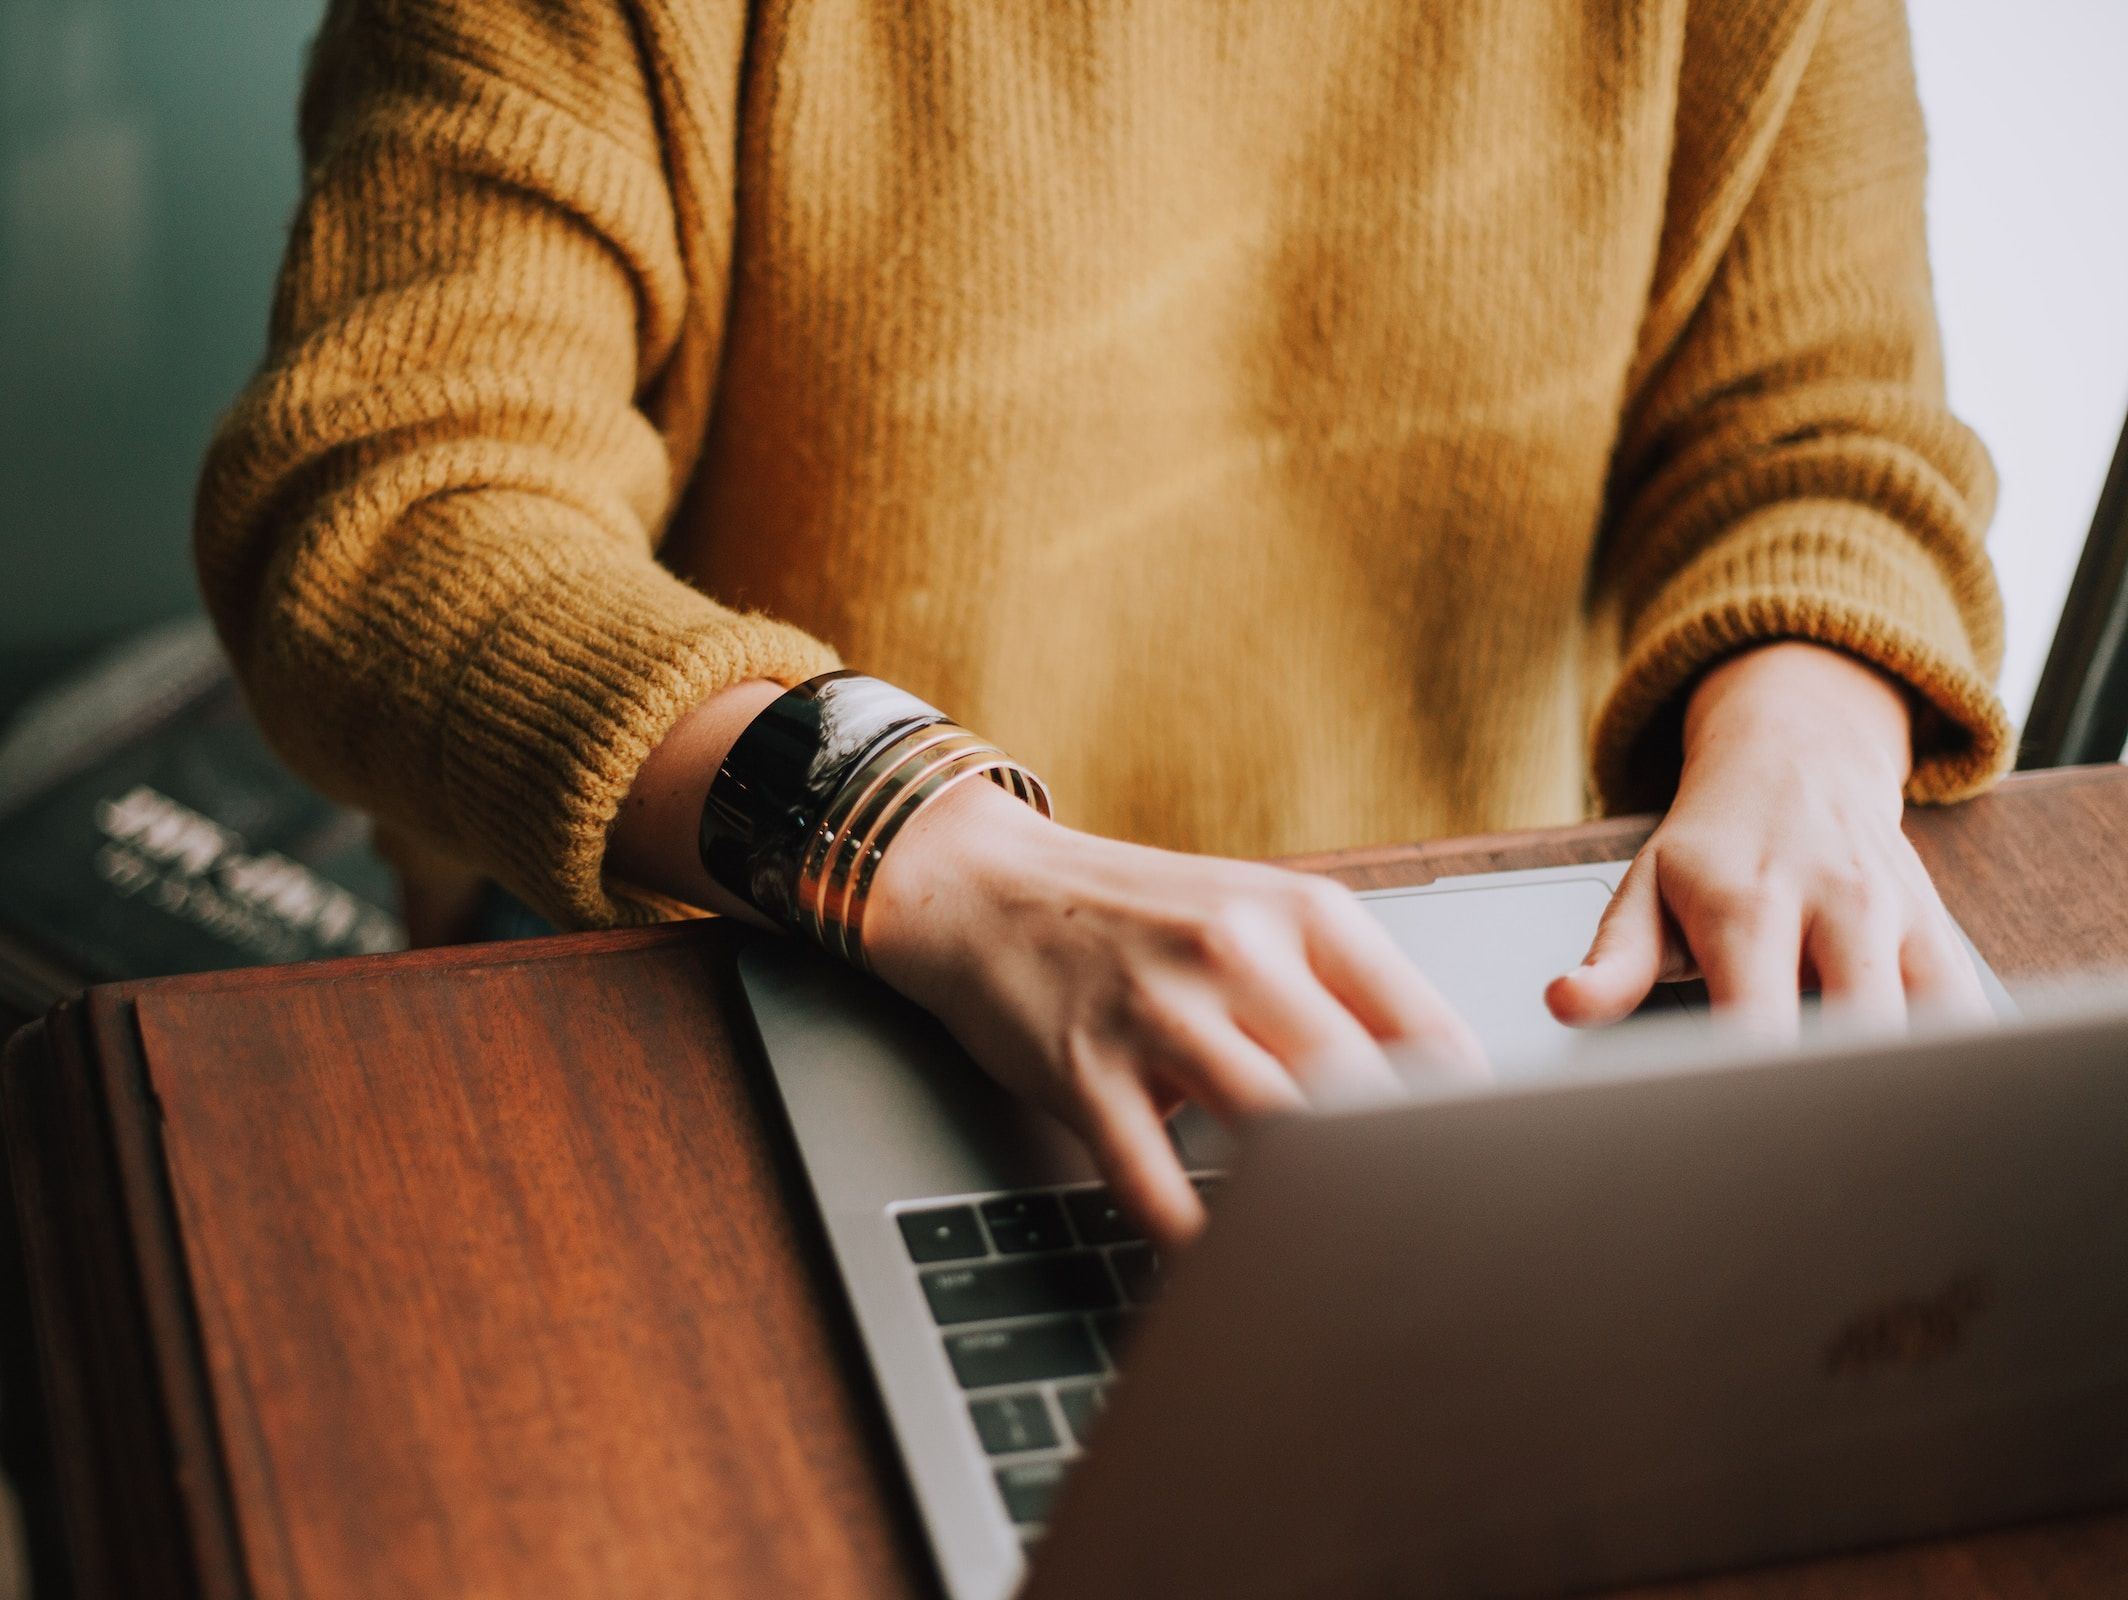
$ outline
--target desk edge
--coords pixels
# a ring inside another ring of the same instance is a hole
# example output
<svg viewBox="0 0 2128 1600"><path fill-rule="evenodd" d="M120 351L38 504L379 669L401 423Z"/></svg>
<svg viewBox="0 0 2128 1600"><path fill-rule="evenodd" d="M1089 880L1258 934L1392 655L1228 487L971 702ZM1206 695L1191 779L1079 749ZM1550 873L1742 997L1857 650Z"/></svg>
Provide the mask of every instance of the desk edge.
<svg viewBox="0 0 2128 1600"><path fill-rule="evenodd" d="M163 1152L128 995L109 989L61 1004L9 1040L4 1060L5 1123L30 1279L39 1368L48 1401L69 1565L79 1594L140 1596L144 1600L250 1600L193 1303L190 1297Z"/></svg>

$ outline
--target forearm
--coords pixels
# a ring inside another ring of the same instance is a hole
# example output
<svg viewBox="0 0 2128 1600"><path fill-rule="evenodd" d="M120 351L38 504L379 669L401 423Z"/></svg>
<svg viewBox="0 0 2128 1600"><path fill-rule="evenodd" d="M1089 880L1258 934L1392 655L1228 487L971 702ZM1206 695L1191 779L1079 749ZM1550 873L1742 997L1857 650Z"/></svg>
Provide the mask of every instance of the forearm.
<svg viewBox="0 0 2128 1600"><path fill-rule="evenodd" d="M502 884L559 926L595 926L658 916L660 905L607 892L603 859L629 785L682 711L751 678L797 683L836 664L829 647L769 618L729 610L658 563L657 542L702 424L718 303L688 297L689 271L671 227L671 179L626 8L601 3L474 5L426 5L420 30L393 25L385 7L338 7L319 44L306 114L306 186L284 261L266 364L227 418L203 471L195 536L201 587L263 729L304 777L433 852ZM650 888L699 900L685 882L630 856Z"/></svg>
<svg viewBox="0 0 2128 1600"><path fill-rule="evenodd" d="M751 720L784 692L779 683L754 678L714 693L683 715L643 762L616 816L607 845L605 868L609 877L671 899L766 924L760 914L714 883L702 864L698 841L701 813L710 786L735 741Z"/></svg>
<svg viewBox="0 0 2128 1600"><path fill-rule="evenodd" d="M711 880L700 858L699 827L708 790L741 732L785 690L772 680L752 679L715 693L684 714L645 760L615 818L604 861L609 878L658 895L768 926L765 917ZM1024 805L993 784L961 784L925 808L899 835L893 855L882 865L872 893L871 944L900 948L911 922L919 920L956 878L955 861L965 863L980 836L1039 820Z"/></svg>
<svg viewBox="0 0 2128 1600"><path fill-rule="evenodd" d="M1981 540L1992 496L1992 475L1982 446L1946 409L1924 240L1924 142L1897 0L1846 0L1828 8L1787 101L1781 124L1735 175L1750 197L1737 214L1681 212L1679 227L1728 228L1721 248L1678 251L1679 261L1706 262L1704 286L1659 277L1650 301L1682 319L1625 404L1613 466L1610 517L1590 590L1592 611L1618 641L1619 666L1595 721L1593 775L1608 810L1636 810L1664 802L1678 781L1678 716L1687 687L1767 640L1808 640L1871 662L1914 693L1907 794L1916 800L1951 800L1983 789L2014 754L2012 729L1989 685L2000 653L2000 606ZM1706 131L1680 128L1681 153ZM1720 51L1722 29L1708 29L1707 48Z"/></svg>

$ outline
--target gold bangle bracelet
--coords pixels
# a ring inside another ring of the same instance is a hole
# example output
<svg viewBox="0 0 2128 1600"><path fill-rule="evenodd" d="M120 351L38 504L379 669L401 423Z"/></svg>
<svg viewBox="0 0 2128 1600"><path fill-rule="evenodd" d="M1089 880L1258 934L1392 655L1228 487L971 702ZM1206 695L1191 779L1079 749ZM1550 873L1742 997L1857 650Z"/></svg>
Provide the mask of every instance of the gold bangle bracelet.
<svg viewBox="0 0 2128 1600"><path fill-rule="evenodd" d="M986 777L1048 818L1052 813L1048 791L1032 773L999 751L988 759L978 760L936 778L924 792L911 791L908 803L889 816L860 862L851 890L849 909L843 923L843 939L848 959L862 970L871 970L862 937L872 879L894 836L923 809L961 781Z"/></svg>
<svg viewBox="0 0 2128 1600"><path fill-rule="evenodd" d="M872 880L888 845L915 814L955 784L972 777L985 776L1046 817L1052 814L1048 788L1029 770L959 726L942 721L916 727L875 752L841 786L803 847L794 894L799 931L825 950L864 970L870 970L863 943L863 926Z"/></svg>
<svg viewBox="0 0 2128 1600"><path fill-rule="evenodd" d="M876 752L845 784L822 817L801 860L795 893L802 930L819 945L827 946L824 896L830 863L851 818L863 810L904 766L924 752L950 743L957 748L988 748L963 729L944 722L916 729Z"/></svg>
<svg viewBox="0 0 2128 1600"><path fill-rule="evenodd" d="M880 787L863 808L853 814L839 836L824 873L820 891L823 922L831 933L823 942L830 951L854 961L847 932L851 913L851 888L882 827L917 795L928 794L939 778L962 767L981 762L998 753L991 746L973 740L935 748L897 772L894 781Z"/></svg>

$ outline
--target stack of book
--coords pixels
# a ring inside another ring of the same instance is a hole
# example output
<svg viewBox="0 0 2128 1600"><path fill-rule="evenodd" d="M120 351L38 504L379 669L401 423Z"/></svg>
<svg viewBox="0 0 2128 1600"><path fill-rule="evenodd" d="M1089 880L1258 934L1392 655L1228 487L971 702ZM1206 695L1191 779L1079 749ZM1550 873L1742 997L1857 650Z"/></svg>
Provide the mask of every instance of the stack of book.
<svg viewBox="0 0 2128 1600"><path fill-rule="evenodd" d="M110 980L383 951L404 947L390 870L371 848L364 819L310 790L277 760L255 728L205 621L189 620L157 628L98 657L0 719L0 1020L19 1020L90 984Z"/></svg>

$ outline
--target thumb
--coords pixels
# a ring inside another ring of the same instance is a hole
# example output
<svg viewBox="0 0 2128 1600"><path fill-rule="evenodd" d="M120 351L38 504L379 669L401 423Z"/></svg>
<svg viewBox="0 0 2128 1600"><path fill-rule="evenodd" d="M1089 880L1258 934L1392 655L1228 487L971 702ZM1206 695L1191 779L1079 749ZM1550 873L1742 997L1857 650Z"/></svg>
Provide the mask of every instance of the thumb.
<svg viewBox="0 0 2128 1600"><path fill-rule="evenodd" d="M1605 911L1583 965L1553 981L1546 991L1546 1001L1556 1019L1570 1026L1594 1026L1613 1022L1630 1014L1646 998L1662 973L1664 954L1664 922L1652 854L1645 851L1632 863Z"/></svg>

